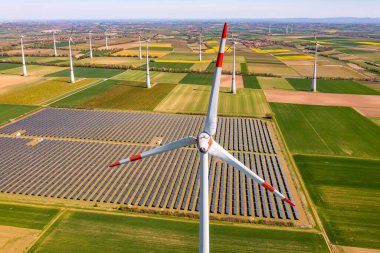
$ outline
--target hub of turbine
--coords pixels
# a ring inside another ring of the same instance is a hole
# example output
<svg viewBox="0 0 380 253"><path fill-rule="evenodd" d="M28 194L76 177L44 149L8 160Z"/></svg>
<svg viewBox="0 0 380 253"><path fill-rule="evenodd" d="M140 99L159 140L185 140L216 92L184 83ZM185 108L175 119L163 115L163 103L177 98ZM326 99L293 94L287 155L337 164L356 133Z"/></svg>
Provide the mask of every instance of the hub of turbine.
<svg viewBox="0 0 380 253"><path fill-rule="evenodd" d="M198 148L201 153L207 153L213 142L213 140L211 136L207 133L204 132L199 134L197 140L197 144Z"/></svg>

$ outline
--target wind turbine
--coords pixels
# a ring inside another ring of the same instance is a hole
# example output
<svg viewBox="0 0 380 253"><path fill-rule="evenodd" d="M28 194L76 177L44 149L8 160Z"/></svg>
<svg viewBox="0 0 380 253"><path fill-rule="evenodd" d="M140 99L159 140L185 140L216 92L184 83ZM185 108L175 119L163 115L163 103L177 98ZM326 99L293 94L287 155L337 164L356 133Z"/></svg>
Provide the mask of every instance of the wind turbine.
<svg viewBox="0 0 380 253"><path fill-rule="evenodd" d="M55 32L53 32L53 42L54 52L54 56L57 57L57 52L56 43Z"/></svg>
<svg viewBox="0 0 380 253"><path fill-rule="evenodd" d="M321 46L318 43L317 39L316 34L314 35L315 39L315 47L314 64L313 70L312 85L311 90L314 92L318 91L317 90L317 60L318 50L318 46Z"/></svg>
<svg viewBox="0 0 380 253"><path fill-rule="evenodd" d="M271 34L272 23L271 25L270 23L268 34Z"/></svg>
<svg viewBox="0 0 380 253"><path fill-rule="evenodd" d="M231 92L231 93L236 94L236 73L236 44L239 44L236 41L236 37L232 34L231 36L233 53L233 57L232 74ZM230 47L228 47L226 51L227 52Z"/></svg>
<svg viewBox="0 0 380 253"><path fill-rule="evenodd" d="M69 50L70 66L70 81L71 83L75 83L74 71L73 67L72 52L71 43L75 44L74 43L72 39L72 34L73 30L72 29L69 39Z"/></svg>
<svg viewBox="0 0 380 253"><path fill-rule="evenodd" d="M203 31L202 27L199 35L199 61L202 61L202 29Z"/></svg>
<svg viewBox="0 0 380 253"><path fill-rule="evenodd" d="M93 57L92 44L91 31L89 31L89 44L90 56L91 60Z"/></svg>
<svg viewBox="0 0 380 253"><path fill-rule="evenodd" d="M227 23L225 23L220 43L218 56L216 64L216 69L214 76L206 120L205 130L199 134L197 138L193 137L187 137L163 146L129 157L129 158L112 163L110 167L116 166L165 152L187 146L196 145L198 149L200 157L200 215L199 238L199 252L204 253L209 253L209 198L208 193L209 189L208 180L208 171L209 173L208 163L209 155L212 155L216 157L239 170L271 192L276 196L293 206L295 206L291 201L253 172L217 143L213 138L216 132L217 122L217 117L218 99L222 69L223 60L227 34Z"/></svg>
<svg viewBox="0 0 380 253"><path fill-rule="evenodd" d="M21 52L22 56L22 75L24 76L28 76L26 67L25 56L24 51L23 40L24 36L22 35L20 35Z"/></svg>
<svg viewBox="0 0 380 253"><path fill-rule="evenodd" d="M106 50L110 49L108 47L108 35L106 30L105 33L105 44Z"/></svg>
<svg viewBox="0 0 380 253"><path fill-rule="evenodd" d="M146 44L146 88L151 88L150 81L149 64L149 43L151 39L153 39L159 35L157 34L150 38L142 38L145 40ZM141 41L140 43L140 55L141 53Z"/></svg>
<svg viewBox="0 0 380 253"><path fill-rule="evenodd" d="M142 44L141 46L142 42L141 44L141 38L142 38L140 33L138 33L139 39L139 58L141 61L142 57Z"/></svg>

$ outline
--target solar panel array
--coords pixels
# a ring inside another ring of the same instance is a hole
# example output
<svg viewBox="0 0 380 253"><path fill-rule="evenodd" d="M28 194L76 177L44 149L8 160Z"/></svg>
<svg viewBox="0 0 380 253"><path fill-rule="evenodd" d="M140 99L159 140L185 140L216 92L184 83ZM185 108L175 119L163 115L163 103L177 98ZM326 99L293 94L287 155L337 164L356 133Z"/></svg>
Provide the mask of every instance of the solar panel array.
<svg viewBox="0 0 380 253"><path fill-rule="evenodd" d="M154 137L163 137L163 144L173 141L186 136L196 136L203 130L204 122L204 116L177 115L169 114L157 114L138 112L119 112L65 109L58 109L48 108L5 127L0 129L0 133L13 133L21 129L26 130L26 135L37 136L49 136L73 138L115 141L122 141L134 143L150 143ZM276 149L266 122L261 120L246 118L220 117L218 123L218 129L215 140L228 150L270 153L276 153Z"/></svg>
<svg viewBox="0 0 380 253"><path fill-rule="evenodd" d="M0 137L0 191L2 192L95 202L113 203L144 207L197 212L199 208L199 160L196 148L184 148L112 169L107 168L110 162L124 158L151 148L151 146L141 144L149 143L157 136L163 137L164 143L189 135L196 136L204 124L204 117L197 116L143 113L141 112L117 112L59 109L48 108L0 129L0 133L10 134L22 129L27 131L24 135L74 138L77 140L44 140L36 145L25 145L31 140L27 138ZM210 195L210 213L223 215L272 218L288 220L295 220L299 218L296 208L288 206L240 172L223 162L211 158L209 175ZM223 146L233 152L236 157L290 199L293 198L275 147L267 122L255 119L219 117L216 140ZM79 139L97 139L105 142L83 141ZM107 140L130 142L128 144L118 144Z"/></svg>

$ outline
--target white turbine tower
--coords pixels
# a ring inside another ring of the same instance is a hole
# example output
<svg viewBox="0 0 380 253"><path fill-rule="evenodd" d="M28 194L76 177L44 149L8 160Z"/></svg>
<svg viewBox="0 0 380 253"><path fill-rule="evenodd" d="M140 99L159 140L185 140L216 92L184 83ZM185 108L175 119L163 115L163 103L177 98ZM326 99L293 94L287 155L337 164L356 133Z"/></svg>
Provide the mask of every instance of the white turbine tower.
<svg viewBox="0 0 380 253"><path fill-rule="evenodd" d="M248 168L222 147L211 137L216 134L217 120L218 96L220 85L224 52L226 42L227 28L227 23L225 23L220 43L219 52L216 64L216 69L214 76L206 120L205 130L196 137L187 137L171 143L130 157L126 159L115 162L109 166L112 167L127 163L158 154L183 147L192 145L196 145L200 156L200 215L199 238L199 252L204 253L209 253L209 198L208 193L209 189L208 180L208 176L209 170L208 165L209 155L212 155L232 166L236 168L258 183L278 197L294 207L294 205L291 201Z"/></svg>
<svg viewBox="0 0 380 253"><path fill-rule="evenodd" d="M20 35L21 52L22 56L22 74L23 76L27 76L28 75L27 72L25 58L24 49L23 40L24 36L22 35Z"/></svg>
<svg viewBox="0 0 380 253"><path fill-rule="evenodd" d="M232 74L231 92L231 93L236 94L236 47L237 41L236 43L236 39L232 34L232 38L233 52L233 57ZM227 50L228 51L229 47Z"/></svg>
<svg viewBox="0 0 380 253"><path fill-rule="evenodd" d="M89 31L89 46L90 58L93 58L92 43L91 31Z"/></svg>
<svg viewBox="0 0 380 253"><path fill-rule="evenodd" d="M142 57L142 45L141 38L142 38L140 33L138 33L139 39L139 58L141 61Z"/></svg>
<svg viewBox="0 0 380 253"><path fill-rule="evenodd" d="M150 38L142 38L145 40L146 44L146 88L151 88L150 82L150 78L149 61L149 44L150 40L155 38L155 37L159 35L157 34L152 37Z"/></svg>
<svg viewBox="0 0 380 253"><path fill-rule="evenodd" d="M70 81L71 83L75 83L75 81L73 65L72 52L71 43L74 43L72 39L72 32L69 38L69 52L70 68Z"/></svg>
<svg viewBox="0 0 380 253"><path fill-rule="evenodd" d="M106 30L105 33L105 46L107 51L109 49L108 44L108 35Z"/></svg>
<svg viewBox="0 0 380 253"><path fill-rule="evenodd" d="M314 92L318 91L317 90L317 63L318 47L319 46L316 35L315 36L315 48L314 63L313 70L312 85L311 90Z"/></svg>
<svg viewBox="0 0 380 253"><path fill-rule="evenodd" d="M57 53L56 42L55 32L53 32L53 42L54 52L54 56L57 57Z"/></svg>
<svg viewBox="0 0 380 253"><path fill-rule="evenodd" d="M199 61L202 61L202 28L199 35Z"/></svg>

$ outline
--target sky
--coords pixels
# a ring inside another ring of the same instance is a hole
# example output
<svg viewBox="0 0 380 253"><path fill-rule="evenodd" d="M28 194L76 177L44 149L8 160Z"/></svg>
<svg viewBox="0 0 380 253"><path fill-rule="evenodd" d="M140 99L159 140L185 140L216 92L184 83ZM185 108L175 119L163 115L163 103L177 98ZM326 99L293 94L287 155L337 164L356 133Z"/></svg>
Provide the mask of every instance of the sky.
<svg viewBox="0 0 380 253"><path fill-rule="evenodd" d="M380 0L260 0L169 0L68 0L0 0L0 20L9 20L32 19L46 20L53 19L221 19L250 18L254 19L261 18L317 18L340 17L380 17Z"/></svg>

